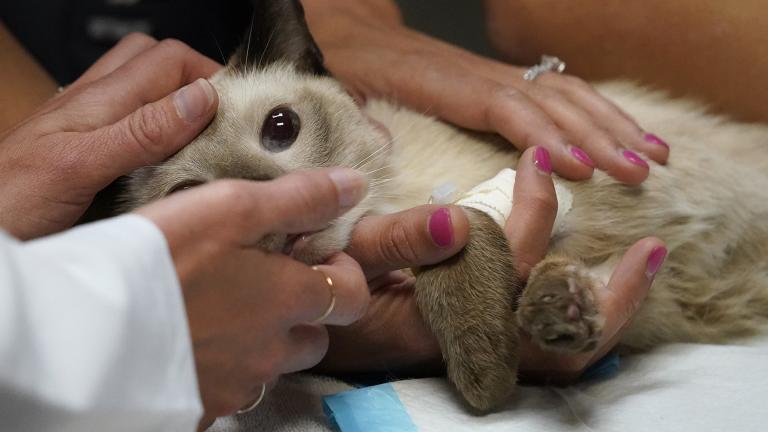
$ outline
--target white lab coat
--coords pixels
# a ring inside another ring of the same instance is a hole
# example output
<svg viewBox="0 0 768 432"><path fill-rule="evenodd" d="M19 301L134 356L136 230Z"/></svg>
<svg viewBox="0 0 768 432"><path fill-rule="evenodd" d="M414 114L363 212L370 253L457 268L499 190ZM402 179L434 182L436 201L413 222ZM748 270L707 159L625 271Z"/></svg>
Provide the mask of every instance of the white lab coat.
<svg viewBox="0 0 768 432"><path fill-rule="evenodd" d="M165 239L157 227L142 216L129 215L76 228L61 234L23 243L0 231L0 431L185 431L194 431L202 411L186 315L179 284Z"/></svg>

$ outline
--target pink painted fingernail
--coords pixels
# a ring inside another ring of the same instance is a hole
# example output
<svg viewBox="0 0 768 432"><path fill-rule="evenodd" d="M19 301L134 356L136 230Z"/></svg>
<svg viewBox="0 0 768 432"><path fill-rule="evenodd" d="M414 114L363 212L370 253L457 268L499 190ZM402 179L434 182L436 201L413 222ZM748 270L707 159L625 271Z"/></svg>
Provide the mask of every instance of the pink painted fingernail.
<svg viewBox="0 0 768 432"><path fill-rule="evenodd" d="M653 249L648 258L646 271L646 275L649 279L653 279L659 270L664 262L668 252L665 246L660 246Z"/></svg>
<svg viewBox="0 0 768 432"><path fill-rule="evenodd" d="M540 172L549 176L552 172L552 168L550 154L545 148L541 147L537 147L534 153L534 164Z"/></svg>
<svg viewBox="0 0 768 432"><path fill-rule="evenodd" d="M622 156L630 162L634 164L646 168L650 168L646 161L642 159L639 155L629 150L622 150L621 152Z"/></svg>
<svg viewBox="0 0 768 432"><path fill-rule="evenodd" d="M572 146L570 150L571 154L578 160L589 167L594 168L595 164L588 155L588 154L578 147Z"/></svg>
<svg viewBox="0 0 768 432"><path fill-rule="evenodd" d="M453 231L450 210L447 208L440 208L433 213L430 217L428 225L429 231L433 241L438 247L447 248L453 244Z"/></svg>
<svg viewBox="0 0 768 432"><path fill-rule="evenodd" d="M669 145L663 140L657 136L653 134L647 132L644 136L644 140L647 142L654 144L663 146L669 149Z"/></svg>

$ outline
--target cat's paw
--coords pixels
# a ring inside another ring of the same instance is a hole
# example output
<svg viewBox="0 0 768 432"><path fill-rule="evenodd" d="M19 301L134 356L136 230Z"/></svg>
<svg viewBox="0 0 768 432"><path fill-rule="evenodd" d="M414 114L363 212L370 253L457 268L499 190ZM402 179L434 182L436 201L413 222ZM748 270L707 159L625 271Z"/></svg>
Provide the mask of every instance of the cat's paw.
<svg viewBox="0 0 768 432"><path fill-rule="evenodd" d="M596 348L602 329L603 320L595 304L593 292L597 283L580 264L564 258L551 257L543 261L533 269L527 286L520 300L517 316L520 327L529 334L534 343L547 350L563 352L581 352L590 351Z"/></svg>

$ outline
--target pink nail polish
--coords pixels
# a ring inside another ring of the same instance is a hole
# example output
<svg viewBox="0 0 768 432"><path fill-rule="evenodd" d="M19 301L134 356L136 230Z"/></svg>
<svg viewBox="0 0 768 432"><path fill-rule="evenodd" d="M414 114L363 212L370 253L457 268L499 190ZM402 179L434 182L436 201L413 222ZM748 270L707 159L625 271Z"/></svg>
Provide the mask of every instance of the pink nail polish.
<svg viewBox="0 0 768 432"><path fill-rule="evenodd" d="M590 167L594 168L595 164L588 155L588 154L581 149L577 147L572 146L570 150L571 154L578 160L584 164Z"/></svg>
<svg viewBox="0 0 768 432"><path fill-rule="evenodd" d="M654 144L663 146L669 149L669 145L666 142L655 135L650 133L646 133L644 136L644 140L647 142Z"/></svg>
<svg viewBox="0 0 768 432"><path fill-rule="evenodd" d="M552 171L551 159L549 152L545 148L541 147L537 147L534 153L534 164L538 169L541 172L547 175L551 175Z"/></svg>
<svg viewBox="0 0 768 432"><path fill-rule="evenodd" d="M450 247L453 243L453 231L451 218L449 208L440 208L433 213L430 217L428 225L429 231L434 243L439 247L444 248Z"/></svg>
<svg viewBox="0 0 768 432"><path fill-rule="evenodd" d="M633 164L646 168L650 168L646 161L642 159L639 155L629 150L623 150L621 153L623 157Z"/></svg>
<svg viewBox="0 0 768 432"><path fill-rule="evenodd" d="M649 279L653 279L659 270L664 262L668 252L665 246L660 246L653 249L648 258L646 271L646 275Z"/></svg>

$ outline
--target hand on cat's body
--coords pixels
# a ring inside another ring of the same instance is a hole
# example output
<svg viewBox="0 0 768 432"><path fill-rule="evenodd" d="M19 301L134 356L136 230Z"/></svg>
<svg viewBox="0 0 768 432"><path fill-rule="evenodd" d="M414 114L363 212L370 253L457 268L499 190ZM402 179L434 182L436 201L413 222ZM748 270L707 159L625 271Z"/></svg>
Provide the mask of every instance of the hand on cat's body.
<svg viewBox="0 0 768 432"><path fill-rule="evenodd" d="M438 234L439 238L452 238L448 247L440 247L428 229L438 206L422 206L398 214L362 219L354 233L348 252L360 262L372 288L371 305L363 318L349 327L331 329L331 347L320 368L326 371L360 372L378 370L433 373L442 366L441 352L436 340L422 319L413 296L413 279L393 271L406 267L427 265L442 261L462 249L468 238L468 221L458 207L449 207L451 234ZM596 293L598 309L606 319L598 346L594 351L576 355L564 355L542 350L525 337L521 349L521 374L527 379L567 381L574 379L614 347L622 332L645 297L653 280L646 275L650 254L662 244L658 239L648 238L636 243L625 255L614 271L608 287ZM517 179L514 193L515 199L505 231L522 277L526 278L531 270L545 255L557 208L555 192L546 162L537 160L535 148L525 152L517 168ZM393 237L409 240L391 241Z"/></svg>
<svg viewBox="0 0 768 432"><path fill-rule="evenodd" d="M477 130L497 132L522 149L538 146L546 147L552 155L554 171L564 177L576 180L589 178L595 166L628 185L640 183L648 176L649 165L634 150L659 163L665 163L669 152L667 145L651 134L647 134L626 114L580 79L548 72L532 82L522 78L526 69L487 59L410 30L403 26L396 7L388 1L368 2L331 2L324 0L304 0L309 26L325 55L326 67L358 96L392 98L417 110L436 115L458 125Z"/></svg>
<svg viewBox="0 0 768 432"><path fill-rule="evenodd" d="M147 36L136 34L125 38L91 67L86 73L63 92L47 102L32 116L0 137L0 195L2 202L0 225L18 238L28 239L56 232L71 227L85 211L97 193L117 178L141 166L159 163L187 144L205 128L215 114L218 103L216 92L205 79L219 69L219 65L177 41L157 41Z"/></svg>
<svg viewBox="0 0 768 432"><path fill-rule="evenodd" d="M284 255L263 252L257 244L264 235L276 233L293 234L322 229L332 220L344 213L365 195L367 180L351 169L319 169L289 174L268 182L237 180L222 180L174 194L136 211L154 222L166 237L182 287L192 340L199 385L207 423L212 417L230 414L259 396L262 383L272 383L282 374L306 369L316 364L326 352L328 339L324 324L346 326L363 315L370 298L365 278L358 264L346 254L337 254L315 270ZM332 302L332 295L336 300L328 316L324 317ZM326 275L332 279L332 291L325 279Z"/></svg>

